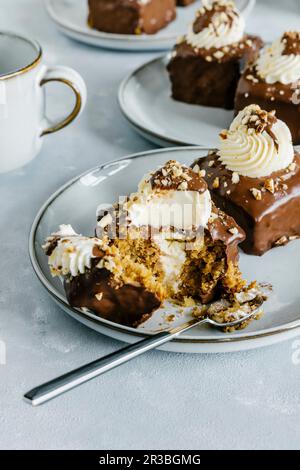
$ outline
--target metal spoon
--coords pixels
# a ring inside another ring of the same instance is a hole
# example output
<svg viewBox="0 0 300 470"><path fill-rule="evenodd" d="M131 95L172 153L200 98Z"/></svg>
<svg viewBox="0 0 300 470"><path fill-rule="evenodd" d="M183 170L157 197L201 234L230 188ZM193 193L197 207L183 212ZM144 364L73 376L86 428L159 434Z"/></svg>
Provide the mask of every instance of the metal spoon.
<svg viewBox="0 0 300 470"><path fill-rule="evenodd" d="M148 351L156 348L168 342L196 326L202 325L207 323L214 327L219 328L235 327L255 316L264 301L261 297L250 302L257 307L244 317L234 321L226 323L219 323L210 318L198 319L194 319L178 327L155 334L140 341L83 366L82 366L59 377L33 389L24 395L25 401L33 406L38 406L65 393L70 390L123 364Z"/></svg>

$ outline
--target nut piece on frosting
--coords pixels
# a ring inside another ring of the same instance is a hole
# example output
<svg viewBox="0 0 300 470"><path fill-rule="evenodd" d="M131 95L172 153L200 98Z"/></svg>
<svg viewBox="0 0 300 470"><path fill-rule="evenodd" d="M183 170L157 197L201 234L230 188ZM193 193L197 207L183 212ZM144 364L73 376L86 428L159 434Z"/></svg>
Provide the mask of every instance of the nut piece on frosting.
<svg viewBox="0 0 300 470"><path fill-rule="evenodd" d="M300 157L293 148L290 131L285 123L277 118L274 111L268 112L262 109L257 105L250 105L240 112L231 125L229 129L221 132L219 149L213 152L205 158L196 162L197 168L206 172L206 178L214 203L236 219L237 223L246 231L246 239L241 245L242 249L249 254L261 255L274 246L279 246L278 240L285 239L289 242L300 236ZM218 179L218 187L213 183Z"/></svg>
<svg viewBox="0 0 300 470"><path fill-rule="evenodd" d="M138 192L131 194L110 211L99 216L97 227L97 237L86 237L79 235L69 226L61 226L60 231L48 238L44 249L49 259L49 264L52 274L63 278L67 298L71 306L89 309L105 319L131 326L135 326L146 320L167 298L185 305L187 298L206 304L216 299L225 298L229 302L234 299L235 294L244 291L246 283L242 278L238 266L238 245L244 238L244 233L232 218L216 208L212 202L206 182L190 168L172 160L157 170L144 177L139 186ZM111 227L115 223L118 227L115 237L110 237ZM149 227L154 228L153 232L144 229Z"/></svg>

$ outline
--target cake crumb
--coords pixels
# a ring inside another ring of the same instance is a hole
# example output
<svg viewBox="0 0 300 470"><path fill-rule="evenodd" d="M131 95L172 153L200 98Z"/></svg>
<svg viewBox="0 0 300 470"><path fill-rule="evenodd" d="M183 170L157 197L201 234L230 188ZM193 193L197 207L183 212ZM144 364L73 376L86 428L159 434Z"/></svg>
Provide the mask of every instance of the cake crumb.
<svg viewBox="0 0 300 470"><path fill-rule="evenodd" d="M264 188L271 193L274 194L275 190L275 186L273 178L270 178L266 179L266 180L264 184Z"/></svg>
<svg viewBox="0 0 300 470"><path fill-rule="evenodd" d="M234 184L238 184L240 180L239 174L237 172L233 172L232 175L232 183Z"/></svg>
<svg viewBox="0 0 300 470"><path fill-rule="evenodd" d="M183 191L187 190L188 186L188 183L185 181L183 181L183 182L179 184L178 189L179 190L183 190Z"/></svg>

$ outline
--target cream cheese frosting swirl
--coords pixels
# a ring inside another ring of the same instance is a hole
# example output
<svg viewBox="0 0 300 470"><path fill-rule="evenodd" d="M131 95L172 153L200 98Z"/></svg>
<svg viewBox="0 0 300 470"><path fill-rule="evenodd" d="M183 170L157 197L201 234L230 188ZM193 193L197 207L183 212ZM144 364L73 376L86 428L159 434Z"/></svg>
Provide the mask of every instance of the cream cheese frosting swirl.
<svg viewBox="0 0 300 470"><path fill-rule="evenodd" d="M290 130L285 123L275 117L275 112L268 113L256 105L251 105L242 110L231 124L229 131L224 131L220 134L221 140L220 149L218 153L220 161L224 164L226 168L243 176L255 178L269 176L274 172L287 168L294 161L294 152Z"/></svg>
<svg viewBox="0 0 300 470"><path fill-rule="evenodd" d="M44 248L46 251L53 240L57 243L49 257L48 261L52 275L55 276L63 276L70 275L74 277L80 274L84 274L86 270L91 268L91 263L93 258L99 257L99 251L104 243L99 239L80 236L68 225L63 225L57 233L54 233L48 240Z"/></svg>
<svg viewBox="0 0 300 470"><path fill-rule="evenodd" d="M258 76L263 79L266 83L271 84L278 82L287 85L296 82L300 79L300 55L299 51L300 47L300 43L299 32L297 38L297 33L286 33L283 37L277 40L270 46L265 48L256 62L256 68ZM293 44L299 46L293 52L293 48L289 48L288 45L289 40L294 41Z"/></svg>
<svg viewBox="0 0 300 470"><path fill-rule="evenodd" d="M178 162L174 161L169 161L154 173L146 175L139 184L139 192L132 194L126 206L130 220L133 225L138 227L147 226L157 229L168 227L173 227L175 231L182 231L196 229L200 227L206 227L211 214L212 206L211 198L209 190L200 191L193 189L191 173L196 181L201 178L193 174L191 170ZM203 183L207 189L206 183Z"/></svg>
<svg viewBox="0 0 300 470"><path fill-rule="evenodd" d="M207 49L216 48L221 48L241 41L244 35L245 25L244 19L236 8L234 2L218 0L211 3L205 2L203 7L198 11L198 15L194 24L190 25L186 38L186 42L195 48L203 48Z"/></svg>

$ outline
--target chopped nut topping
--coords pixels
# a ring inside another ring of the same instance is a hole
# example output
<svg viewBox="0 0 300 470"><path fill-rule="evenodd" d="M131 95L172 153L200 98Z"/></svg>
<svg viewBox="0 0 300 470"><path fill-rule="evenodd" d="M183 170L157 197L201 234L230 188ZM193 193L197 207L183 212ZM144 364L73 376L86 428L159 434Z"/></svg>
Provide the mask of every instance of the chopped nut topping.
<svg viewBox="0 0 300 470"><path fill-rule="evenodd" d="M209 160L208 166L211 167L214 165L214 161L212 159L210 162Z"/></svg>
<svg viewBox="0 0 300 470"><path fill-rule="evenodd" d="M103 297L103 293L102 292L97 294L96 293L95 298L99 301L101 301Z"/></svg>
<svg viewBox="0 0 300 470"><path fill-rule="evenodd" d="M209 221L212 222L217 219L219 218L218 214L213 212L212 211Z"/></svg>
<svg viewBox="0 0 300 470"><path fill-rule="evenodd" d="M206 171L204 170L200 170L199 172L199 176L203 178L206 176Z"/></svg>
<svg viewBox="0 0 300 470"><path fill-rule="evenodd" d="M185 180L184 182L180 183L178 187L178 190L187 190L188 186L188 184Z"/></svg>
<svg viewBox="0 0 300 470"><path fill-rule="evenodd" d="M237 228L236 227L232 227L234 228L231 228L228 230L231 234L236 235L238 235L239 232Z"/></svg>
<svg viewBox="0 0 300 470"><path fill-rule="evenodd" d="M260 190L256 188L251 188L250 191L255 199L257 200L261 200L262 198L262 194L261 190Z"/></svg>
<svg viewBox="0 0 300 470"><path fill-rule="evenodd" d="M220 184L220 182L219 177L216 177L213 182L212 188L213 187L215 189L219 188Z"/></svg>
<svg viewBox="0 0 300 470"><path fill-rule="evenodd" d="M240 180L239 174L237 172L233 172L232 175L232 183L234 184L238 184Z"/></svg>
<svg viewBox="0 0 300 470"><path fill-rule="evenodd" d="M288 238L285 236L283 236L275 242L275 245L278 246L282 246L288 243Z"/></svg>
<svg viewBox="0 0 300 470"><path fill-rule="evenodd" d="M264 184L264 188L271 193L274 194L275 190L275 187L274 180L271 178L268 179L267 178Z"/></svg>
<svg viewBox="0 0 300 470"><path fill-rule="evenodd" d="M193 167L193 171L197 173L201 172L200 171L200 168L198 164L197 164Z"/></svg>
<svg viewBox="0 0 300 470"><path fill-rule="evenodd" d="M224 56L225 55L224 52L220 51L217 51L213 54L216 59L222 59Z"/></svg>
<svg viewBox="0 0 300 470"><path fill-rule="evenodd" d="M178 167L174 166L173 168L172 166L172 171L174 176L176 177L180 177L182 175L183 171L184 170L180 167Z"/></svg>

